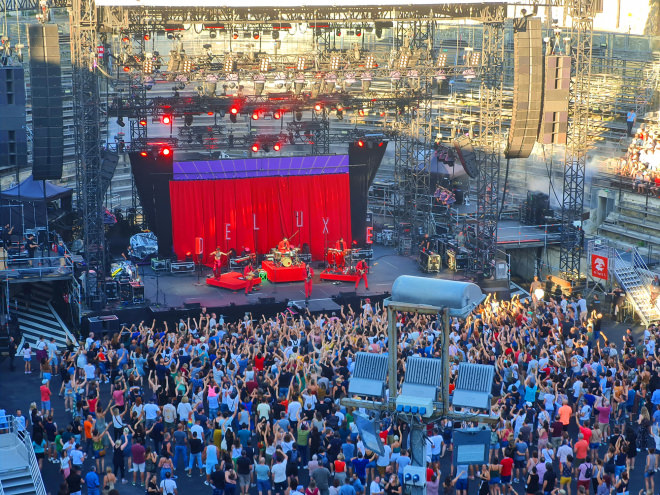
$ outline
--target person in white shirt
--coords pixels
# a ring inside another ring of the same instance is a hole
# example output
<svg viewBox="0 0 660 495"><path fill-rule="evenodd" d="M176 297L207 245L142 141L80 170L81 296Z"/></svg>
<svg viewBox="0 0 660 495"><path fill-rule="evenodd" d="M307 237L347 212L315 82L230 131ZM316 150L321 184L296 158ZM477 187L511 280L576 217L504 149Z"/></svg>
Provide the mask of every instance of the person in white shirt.
<svg viewBox="0 0 660 495"><path fill-rule="evenodd" d="M162 494L165 495L178 495L178 491L176 482L172 478L171 480L172 473L168 471L165 476L165 479L162 480L159 486Z"/></svg>
<svg viewBox="0 0 660 495"><path fill-rule="evenodd" d="M188 397L184 396L180 402L177 407L177 411L178 417L180 422L187 422L189 414L192 410Z"/></svg>
<svg viewBox="0 0 660 495"><path fill-rule="evenodd" d="M162 410L164 425L166 431L170 430L170 431L174 430L176 419L177 411L175 407L172 403L168 401L168 403L164 405Z"/></svg>
<svg viewBox="0 0 660 495"><path fill-rule="evenodd" d="M370 486L369 491L370 495L383 495L383 490L380 485L380 476L376 476L370 484Z"/></svg>
<svg viewBox="0 0 660 495"><path fill-rule="evenodd" d="M145 422L145 428L150 428L156 420L160 411L159 406L155 404L152 400L144 406Z"/></svg>

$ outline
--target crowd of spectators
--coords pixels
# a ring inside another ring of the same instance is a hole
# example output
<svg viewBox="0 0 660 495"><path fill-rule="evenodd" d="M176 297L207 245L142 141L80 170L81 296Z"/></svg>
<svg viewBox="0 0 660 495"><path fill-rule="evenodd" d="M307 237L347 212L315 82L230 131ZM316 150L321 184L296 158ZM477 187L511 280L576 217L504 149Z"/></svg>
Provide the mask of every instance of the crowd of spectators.
<svg viewBox="0 0 660 495"><path fill-rule="evenodd" d="M617 168L617 173L626 177L630 177L633 181L633 187L636 192L643 194L651 194L660 195L660 137L657 130L648 128L648 126L642 125L632 138L625 156L619 160Z"/></svg>
<svg viewBox="0 0 660 495"><path fill-rule="evenodd" d="M385 414L376 420L386 451L380 457L365 448L354 421L354 411L343 406L357 351L387 353L387 312L366 300L360 308L346 307L338 314L284 314L227 322L203 308L199 317L162 324L140 322L114 335L99 337L93 334L61 355L51 346L38 365L41 376L40 402L31 404L27 413L15 412L23 426L30 431L39 462L59 464L63 486L47 488L60 495L79 494L82 486L90 494L108 493L132 482L148 494L176 494L182 477L197 477L215 495L402 495L402 471L411 462L409 425ZM466 425L445 420L429 425L426 448L428 465L427 493L498 495L507 493L557 495L627 493L633 472L643 478L647 495L654 495L660 448L660 369L656 348L658 328L653 324L637 339L628 331L620 342L609 341L597 313L585 314L577 302L561 298L501 301L489 297L465 320L452 319L448 354L453 382L461 361L494 365L496 372L492 388L492 412L498 420L491 430L490 461L487 465L451 467L452 431ZM434 316L398 314L400 373L408 356L441 357L441 331ZM58 425L53 419L54 404L65 408L68 421Z"/></svg>

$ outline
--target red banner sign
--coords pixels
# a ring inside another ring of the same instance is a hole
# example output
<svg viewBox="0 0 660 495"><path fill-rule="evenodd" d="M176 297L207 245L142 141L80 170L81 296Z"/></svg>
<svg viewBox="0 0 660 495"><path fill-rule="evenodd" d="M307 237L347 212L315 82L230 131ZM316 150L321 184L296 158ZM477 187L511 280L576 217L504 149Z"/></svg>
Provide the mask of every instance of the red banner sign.
<svg viewBox="0 0 660 495"><path fill-rule="evenodd" d="M591 265L592 277L601 279L606 280L608 279L608 258L603 256L592 254L591 259Z"/></svg>

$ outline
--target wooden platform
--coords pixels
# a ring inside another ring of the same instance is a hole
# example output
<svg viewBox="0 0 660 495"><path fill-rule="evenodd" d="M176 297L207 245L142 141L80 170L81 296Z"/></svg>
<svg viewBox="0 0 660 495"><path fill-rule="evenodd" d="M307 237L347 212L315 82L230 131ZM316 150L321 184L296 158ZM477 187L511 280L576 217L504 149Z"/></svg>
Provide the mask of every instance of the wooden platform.
<svg viewBox="0 0 660 495"><path fill-rule="evenodd" d="M230 272L222 274L219 279L212 277L208 277L206 280L206 284L212 286L235 291L243 290L248 286L248 282L244 279L242 274L237 272ZM258 285L262 282L258 276L254 280L254 285Z"/></svg>

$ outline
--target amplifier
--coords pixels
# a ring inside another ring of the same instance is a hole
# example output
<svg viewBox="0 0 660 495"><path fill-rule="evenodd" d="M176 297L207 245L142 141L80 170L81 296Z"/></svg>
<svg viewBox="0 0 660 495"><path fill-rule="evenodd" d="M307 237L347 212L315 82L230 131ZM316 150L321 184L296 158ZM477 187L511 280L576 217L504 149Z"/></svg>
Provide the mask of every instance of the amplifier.
<svg viewBox="0 0 660 495"><path fill-rule="evenodd" d="M153 270L158 272L163 271L169 271L170 269L170 263L171 263L169 259L165 259L161 260L160 259L152 258L151 261L151 267Z"/></svg>
<svg viewBox="0 0 660 495"><path fill-rule="evenodd" d="M117 281L110 279L106 279L105 284L105 291L107 300L111 301L119 299L119 287Z"/></svg>
<svg viewBox="0 0 660 495"><path fill-rule="evenodd" d="M353 250L352 255L353 259L356 260L371 260L373 257L373 249L361 249L357 250Z"/></svg>
<svg viewBox="0 0 660 495"><path fill-rule="evenodd" d="M130 284L132 291L132 300L134 304L140 304L144 303L144 285L138 282L134 282Z"/></svg>
<svg viewBox="0 0 660 495"><path fill-rule="evenodd" d="M175 262L171 263L170 267L171 273L193 272L195 270L195 266L194 262L187 261L185 262Z"/></svg>
<svg viewBox="0 0 660 495"><path fill-rule="evenodd" d="M121 303L131 302L133 297L131 286L129 282L119 282L119 295Z"/></svg>

